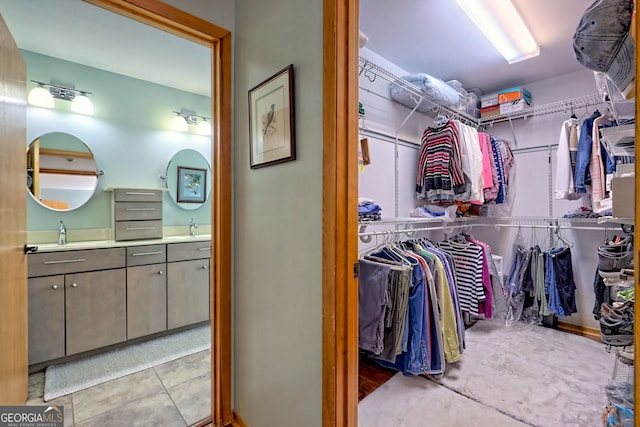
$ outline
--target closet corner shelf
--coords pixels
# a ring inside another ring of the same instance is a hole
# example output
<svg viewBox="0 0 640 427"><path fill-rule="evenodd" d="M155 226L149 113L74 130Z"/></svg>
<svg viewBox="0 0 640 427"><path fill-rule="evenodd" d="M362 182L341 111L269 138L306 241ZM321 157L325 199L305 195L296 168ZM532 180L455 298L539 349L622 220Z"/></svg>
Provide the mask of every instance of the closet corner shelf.
<svg viewBox="0 0 640 427"><path fill-rule="evenodd" d="M408 91L416 103L415 108L424 101L433 107L434 113L441 113L458 118L467 123L476 127L481 127L507 121L561 112L565 112L605 103L600 94L593 94L527 108L516 112L498 115L487 118L476 118L460 112L452 108L443 106L425 96L420 88L399 77L366 59L359 57L359 66L360 88L374 82L379 77L391 84L396 84Z"/></svg>
<svg viewBox="0 0 640 427"><path fill-rule="evenodd" d="M608 223L614 223L626 225L634 225L635 223L635 219L633 218L611 217L613 216L605 216L598 218L597 222L599 223L597 224Z"/></svg>

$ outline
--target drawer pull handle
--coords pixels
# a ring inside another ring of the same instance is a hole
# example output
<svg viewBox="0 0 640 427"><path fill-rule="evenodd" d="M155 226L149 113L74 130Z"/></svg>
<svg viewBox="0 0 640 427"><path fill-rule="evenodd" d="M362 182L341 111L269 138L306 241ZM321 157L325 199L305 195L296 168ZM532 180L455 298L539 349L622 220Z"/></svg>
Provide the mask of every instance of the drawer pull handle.
<svg viewBox="0 0 640 427"><path fill-rule="evenodd" d="M145 252L135 253L131 255L135 257L138 256L146 256L162 254L165 252L161 251L153 251L151 252Z"/></svg>
<svg viewBox="0 0 640 427"><path fill-rule="evenodd" d="M208 269L208 266L204 265L206 266L201 267L204 269Z"/></svg>
<svg viewBox="0 0 640 427"><path fill-rule="evenodd" d="M63 260L49 261L45 261L42 263L47 265L50 264L59 264L68 263L83 262L86 260L84 259L70 259L68 260Z"/></svg>
<svg viewBox="0 0 640 427"><path fill-rule="evenodd" d="M127 208L124 210L129 211L155 211L155 208L151 207L152 208Z"/></svg>
<svg viewBox="0 0 640 427"><path fill-rule="evenodd" d="M73 283L71 286L71 287L76 288L77 288L78 284L77 286L77 283Z"/></svg>
<svg viewBox="0 0 640 427"><path fill-rule="evenodd" d="M128 191L124 194L129 195L139 195L150 196L154 196L157 194L154 192L132 192Z"/></svg>
<svg viewBox="0 0 640 427"><path fill-rule="evenodd" d="M149 227L127 227L126 229L127 231L144 230L155 230L156 227L151 226Z"/></svg>
<svg viewBox="0 0 640 427"><path fill-rule="evenodd" d="M53 285L52 288L53 290L57 290L58 289L58 285Z"/></svg>
<svg viewBox="0 0 640 427"><path fill-rule="evenodd" d="M200 251L211 250L211 247L204 247L202 248L197 249Z"/></svg>
<svg viewBox="0 0 640 427"><path fill-rule="evenodd" d="M161 269L158 273L159 275L163 275L164 274L162 270Z"/></svg>

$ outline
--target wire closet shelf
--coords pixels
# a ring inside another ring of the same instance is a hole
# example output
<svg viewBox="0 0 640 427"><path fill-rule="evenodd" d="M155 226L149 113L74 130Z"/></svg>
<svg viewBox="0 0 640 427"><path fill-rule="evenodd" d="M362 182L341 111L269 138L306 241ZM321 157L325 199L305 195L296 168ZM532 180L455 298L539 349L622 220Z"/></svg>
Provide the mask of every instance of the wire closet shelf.
<svg viewBox="0 0 640 427"><path fill-rule="evenodd" d="M467 124L476 127L486 127L496 123L517 119L525 119L529 117L560 113L566 113L596 105L607 104L600 94L592 94L536 106L529 107L519 111L506 114L499 114L491 117L483 118L472 117L452 108L441 105L426 97L419 87L397 76L367 59L359 57L359 80L360 88L372 92L380 92L380 87L375 88L379 78L388 84L396 85L409 93L412 100L416 103L414 110L423 103L430 106L434 114L441 114L451 118L458 119Z"/></svg>

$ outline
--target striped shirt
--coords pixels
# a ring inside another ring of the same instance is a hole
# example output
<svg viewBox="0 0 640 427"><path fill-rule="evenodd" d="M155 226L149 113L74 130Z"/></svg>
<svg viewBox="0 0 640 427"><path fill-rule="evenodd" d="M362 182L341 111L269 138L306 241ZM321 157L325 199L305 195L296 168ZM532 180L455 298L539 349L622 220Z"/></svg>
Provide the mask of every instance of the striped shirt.
<svg viewBox="0 0 640 427"><path fill-rule="evenodd" d="M456 278L456 283L459 299L460 309L471 314L479 314L478 306L480 302L486 299L483 283L483 250L479 245L472 243L462 243L446 240L438 243L438 247L450 254L453 258Z"/></svg>
<svg viewBox="0 0 640 427"><path fill-rule="evenodd" d="M456 194L465 192L465 183L462 164L460 145L460 135L453 121L449 120L442 128L426 128L423 134L422 142L418 157L416 177L416 192L419 199L425 198L425 191L437 189Z"/></svg>

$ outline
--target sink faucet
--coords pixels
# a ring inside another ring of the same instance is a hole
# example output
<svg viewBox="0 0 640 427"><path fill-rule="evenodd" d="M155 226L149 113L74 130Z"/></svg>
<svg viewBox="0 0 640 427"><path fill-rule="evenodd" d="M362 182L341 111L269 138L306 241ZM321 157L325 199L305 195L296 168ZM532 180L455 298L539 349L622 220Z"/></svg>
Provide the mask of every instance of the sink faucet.
<svg viewBox="0 0 640 427"><path fill-rule="evenodd" d="M59 231L58 242L59 245L66 245L67 243L67 239L66 232L67 234L66 228L62 220L59 220L60 226L58 230Z"/></svg>
<svg viewBox="0 0 640 427"><path fill-rule="evenodd" d="M194 221L194 218L191 218L191 221L189 225L189 231L191 236L194 237L195 237L196 232L196 228L198 228L198 223L197 225Z"/></svg>

